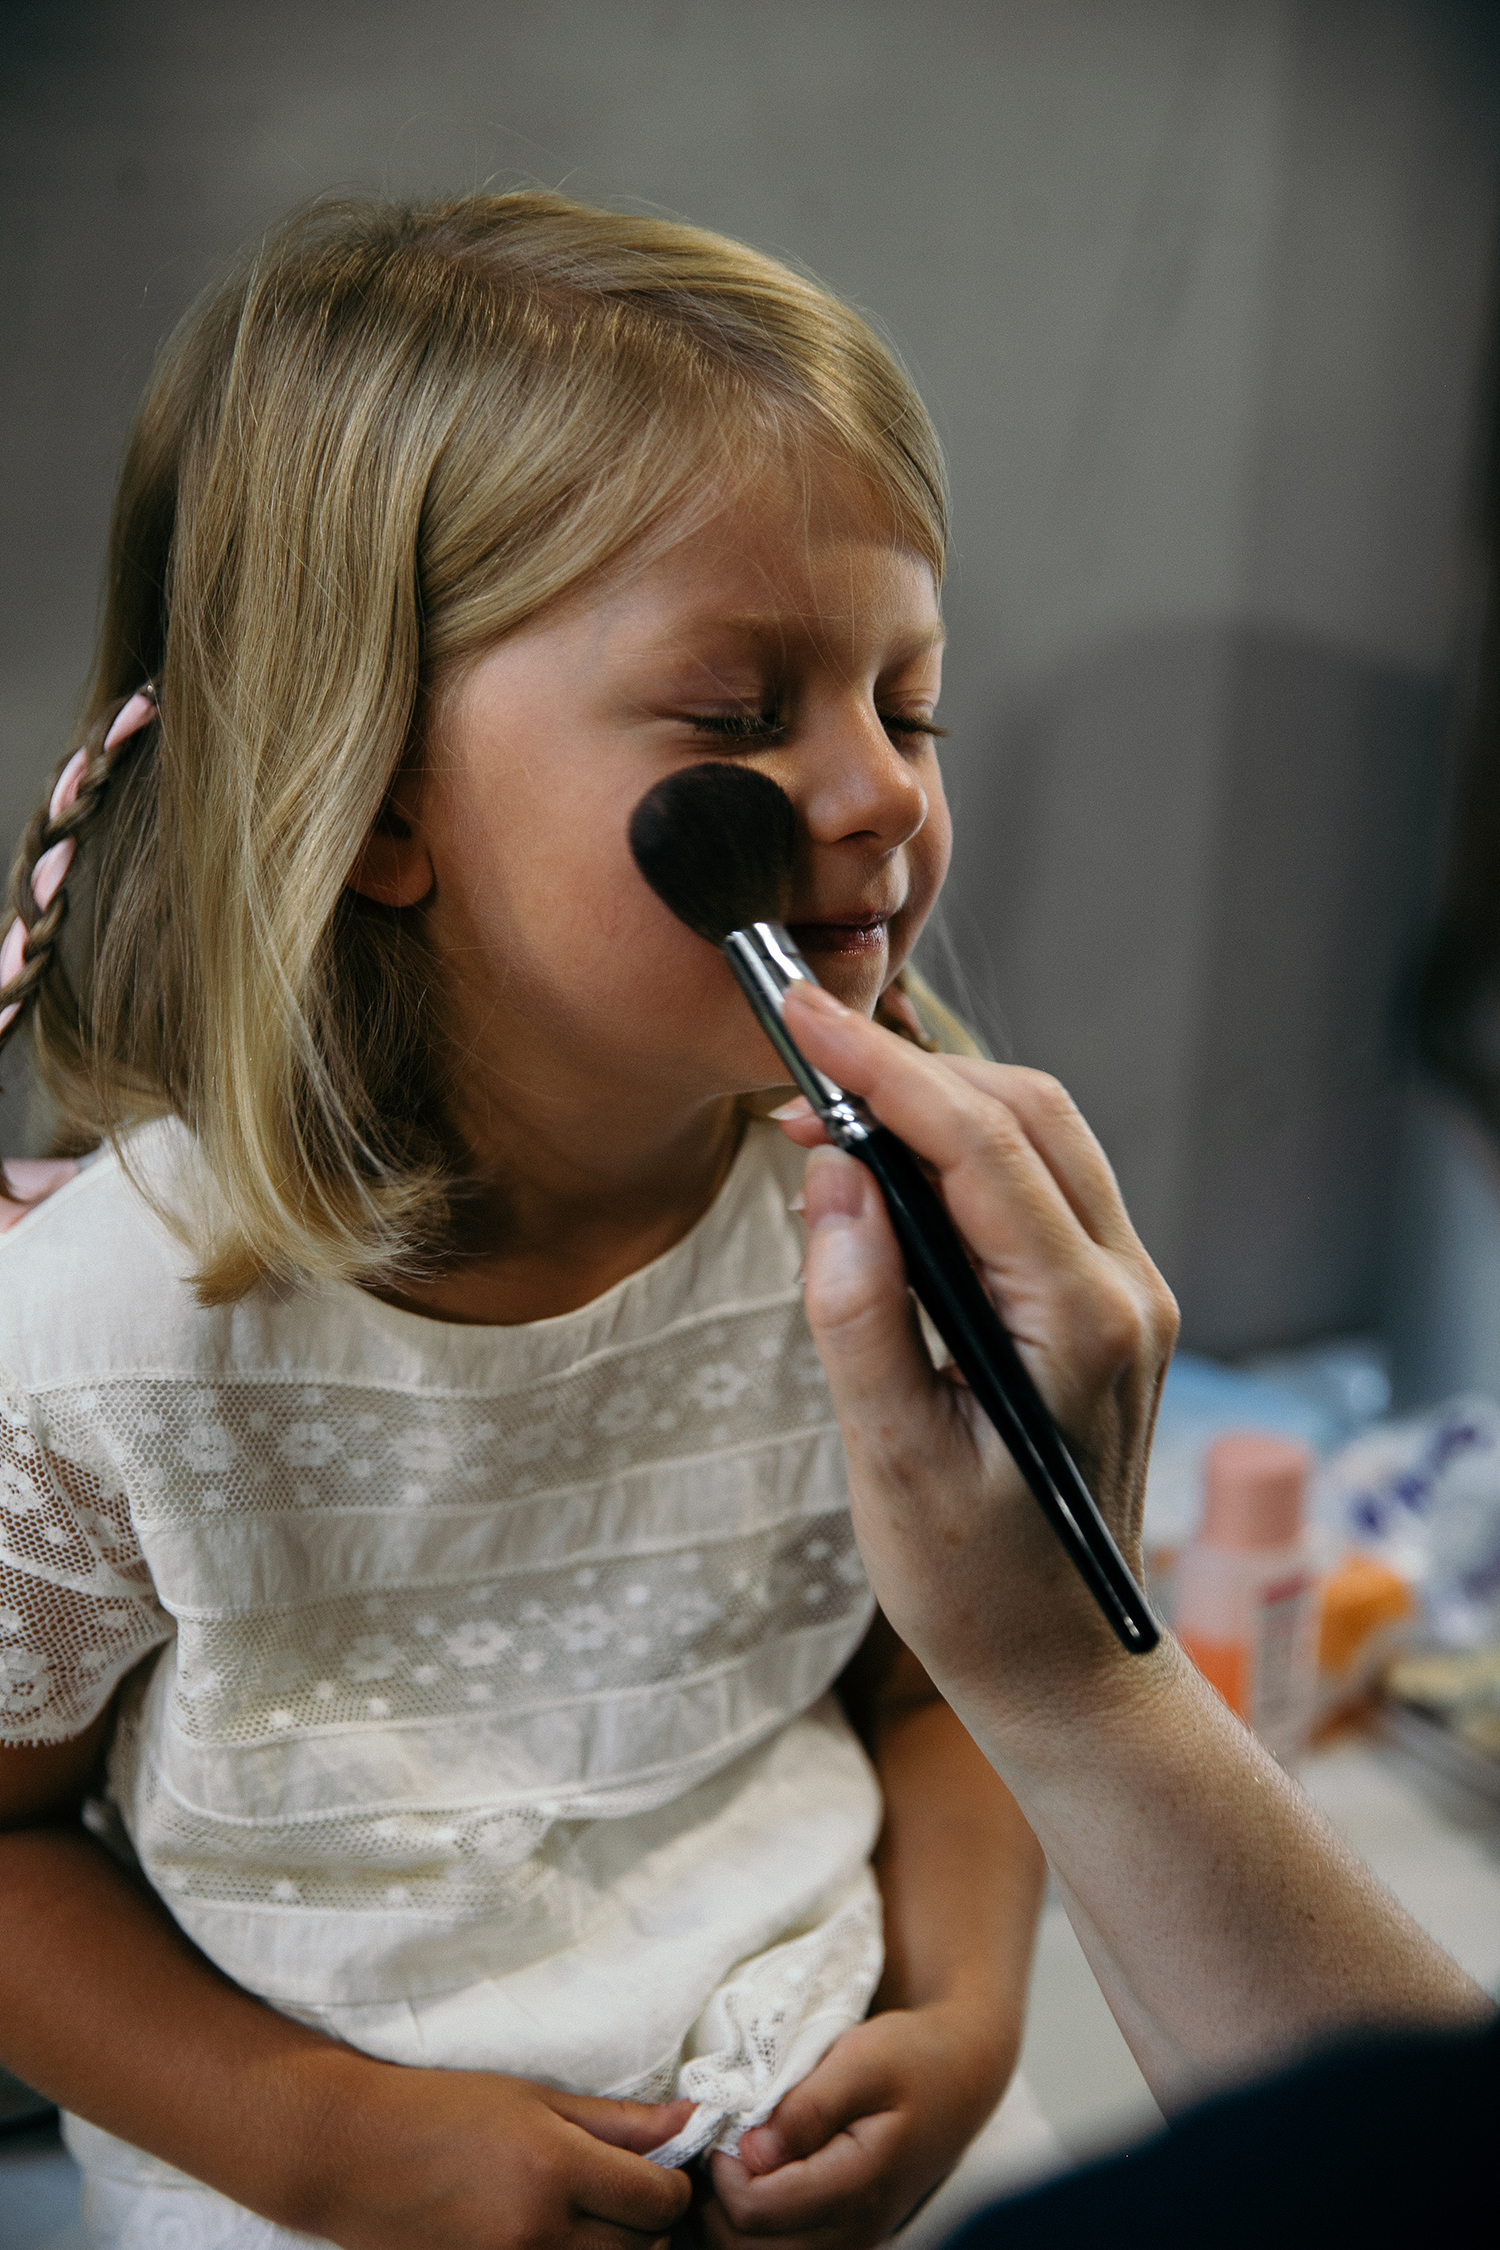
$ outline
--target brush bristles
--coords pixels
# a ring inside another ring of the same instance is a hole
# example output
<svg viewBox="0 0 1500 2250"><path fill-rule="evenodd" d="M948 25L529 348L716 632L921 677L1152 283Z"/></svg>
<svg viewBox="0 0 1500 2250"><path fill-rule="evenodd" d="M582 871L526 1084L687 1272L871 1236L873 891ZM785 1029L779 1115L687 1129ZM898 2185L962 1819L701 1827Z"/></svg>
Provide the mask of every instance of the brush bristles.
<svg viewBox="0 0 1500 2250"><path fill-rule="evenodd" d="M636 807L628 827L631 850L642 875L671 911L705 940L718 946L730 931L758 921L782 921L789 905L797 844L797 817L790 799L776 783L752 768L713 761L679 771L656 784Z"/></svg>

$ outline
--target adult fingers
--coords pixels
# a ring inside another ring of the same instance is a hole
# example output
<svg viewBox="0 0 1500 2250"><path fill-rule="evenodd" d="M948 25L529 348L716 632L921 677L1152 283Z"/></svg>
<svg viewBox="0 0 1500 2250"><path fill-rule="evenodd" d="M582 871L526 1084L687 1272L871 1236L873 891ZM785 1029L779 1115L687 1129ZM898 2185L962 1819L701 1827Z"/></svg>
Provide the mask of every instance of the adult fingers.
<svg viewBox="0 0 1500 2250"><path fill-rule="evenodd" d="M1046 1072L961 1056L942 1056L931 1059L984 1096L1003 1102L1020 1124L1080 1222L1100 1245L1119 1251L1139 1242L1120 1196L1115 1174L1100 1144L1064 1085Z"/></svg>
<svg viewBox="0 0 1500 2250"><path fill-rule="evenodd" d="M1160 1358L1175 1334L1175 1305L1135 1237L1110 1185L1118 1220L1085 1228L1011 1107L967 1079L840 1005L831 996L810 986L798 1003L797 1036L813 1061L870 1101L872 1109L937 1170L953 1221L982 1266L1013 1336L1040 1379L1049 1365L1062 1379L1062 1395L1111 1379L1130 1361Z"/></svg>
<svg viewBox="0 0 1500 2250"><path fill-rule="evenodd" d="M946 1071L988 1098L1001 1101L1009 1108L1081 1223L1099 1243L1119 1250L1136 1241L1109 1161L1065 1087L1047 1073L970 1057L944 1054L924 1058L925 1067ZM826 1143L828 1134L808 1101L800 1096L771 1113L788 1138L807 1149Z"/></svg>
<svg viewBox="0 0 1500 2250"><path fill-rule="evenodd" d="M936 1167L954 1223L979 1261L1017 1346L1033 1356L1035 1374L1056 1362L1065 1393L1116 1372L1144 1326L1137 1298L1151 1269L1140 1253L1128 1260L1102 1249L1081 1224L1012 1112L889 1035L840 1009L825 1045L842 1047L841 1062L852 1062L872 1094L872 1107ZM806 1267L809 1278L822 1273L816 1258ZM816 1324L816 1290L808 1309ZM844 1081L853 1084L856 1073L845 1068Z"/></svg>
<svg viewBox="0 0 1500 2250"><path fill-rule="evenodd" d="M958 1056L929 1056L840 1003L819 987L798 983L788 992L789 1026L811 1059L851 1091L864 1095L883 1122L942 1170L956 1162L978 1123L998 1105L1008 1113L1079 1221L1095 1240L1117 1250L1136 1243L1110 1165L1076 1106L1058 1082L1043 1073ZM811 1130L794 1115L782 1124L802 1145L812 1145Z"/></svg>
<svg viewBox="0 0 1500 2250"><path fill-rule="evenodd" d="M1091 1240L1021 1123L1005 1102L985 1092L947 1067L947 1058L930 1057L848 1009L817 987L799 988L795 1034L809 1057L851 1091L866 1097L875 1115L939 1172L950 1208L981 1258L1000 1266L1041 1232L1058 1246L1076 1235L1080 1247ZM957 1199L968 1196L973 1212L960 1219Z"/></svg>

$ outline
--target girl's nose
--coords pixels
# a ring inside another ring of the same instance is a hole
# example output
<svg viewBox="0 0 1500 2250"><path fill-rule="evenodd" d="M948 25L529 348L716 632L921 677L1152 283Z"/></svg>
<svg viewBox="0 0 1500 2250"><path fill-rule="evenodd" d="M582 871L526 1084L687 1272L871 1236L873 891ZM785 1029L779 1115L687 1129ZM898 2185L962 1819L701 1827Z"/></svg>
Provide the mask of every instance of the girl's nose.
<svg viewBox="0 0 1500 2250"><path fill-rule="evenodd" d="M820 845L864 840L882 852L895 851L917 834L928 816L928 797L901 746L892 740L874 709L840 715L839 722L818 729L803 764L803 786L795 792L809 836Z"/></svg>

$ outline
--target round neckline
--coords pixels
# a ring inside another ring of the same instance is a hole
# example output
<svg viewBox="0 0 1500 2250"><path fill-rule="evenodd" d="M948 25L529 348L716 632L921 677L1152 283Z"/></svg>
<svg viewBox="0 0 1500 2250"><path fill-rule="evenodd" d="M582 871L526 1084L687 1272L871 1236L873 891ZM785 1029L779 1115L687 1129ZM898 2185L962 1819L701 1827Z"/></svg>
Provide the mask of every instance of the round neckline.
<svg viewBox="0 0 1500 2250"><path fill-rule="evenodd" d="M335 1284L336 1294L345 1301L357 1299L361 1318L386 1331L392 1341L436 1343L438 1339L472 1338L476 1344L488 1343L494 1348L515 1347L527 1338L540 1344L562 1338L570 1324L607 1323L612 1312L634 1293L650 1293L670 1278L673 1265L695 1259L723 1216L731 1199L738 1196L757 1138L755 1127L764 1121L748 1116L737 1147L724 1177L709 1204L682 1236L654 1257L579 1306L532 1321L509 1323L484 1323L452 1320L395 1306L352 1283Z"/></svg>

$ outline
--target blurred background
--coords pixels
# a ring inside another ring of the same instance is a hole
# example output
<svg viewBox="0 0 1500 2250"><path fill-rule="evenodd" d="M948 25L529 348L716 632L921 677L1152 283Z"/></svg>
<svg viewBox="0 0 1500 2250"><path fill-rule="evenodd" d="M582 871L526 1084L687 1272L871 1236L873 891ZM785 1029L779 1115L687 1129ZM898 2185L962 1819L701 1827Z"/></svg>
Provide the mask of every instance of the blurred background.
<svg viewBox="0 0 1500 2250"><path fill-rule="evenodd" d="M1169 1382L1146 1516L1154 1592L1165 1607L1215 1435L1248 1422L1312 1445L1323 1586L1315 1713L1337 1727L1414 1636L1439 1652L1387 1686L1383 1735L1328 1739L1304 1775L1347 1837L1472 1971L1500 1990L1500 742L1495 352L1500 314L1500 10L1476 0L411 0L407 0L0 0L0 831L15 837L65 749L90 655L112 478L155 345L229 253L301 199L340 188L406 196L533 184L688 217L800 262L867 311L913 369L949 451L957 507L943 719L959 846L944 919L924 963L1004 1053L1059 1073L1102 1136L1144 1239L1182 1300L1188 1350ZM1057 1905L1045 1915L1024 2069L1068 2152L1148 2130L1156 2115ZM8 2143L5 2196L27 2250L77 2250L77 2179L46 2137ZM47 1134L16 1046L5 1058L0 1151L40 1154ZM1384 1761L1404 1725L1421 1786ZM39 2105L0 2078L0 2111L29 2118Z"/></svg>
<svg viewBox="0 0 1500 2250"><path fill-rule="evenodd" d="M228 253L297 200L336 187L403 195L533 182L684 215L800 261L870 312L915 372L949 449L957 506L945 715L959 842L937 974L958 961L992 1044L1062 1075L1105 1140L1144 1238L1182 1299L1188 1343L1230 1355L1359 1331L1394 1342L1398 1394L1414 1400L1500 1376L1500 1240L1486 1137L1407 1085L1413 975L1437 913L1484 587L1482 493L1500 189L1500 23L1465 0L608 0L254 0L4 0L0 111L4 332L1 404L0 829L13 838L63 749L90 652L112 475L156 343ZM43 1134L10 1059L0 1147L35 1154Z"/></svg>

